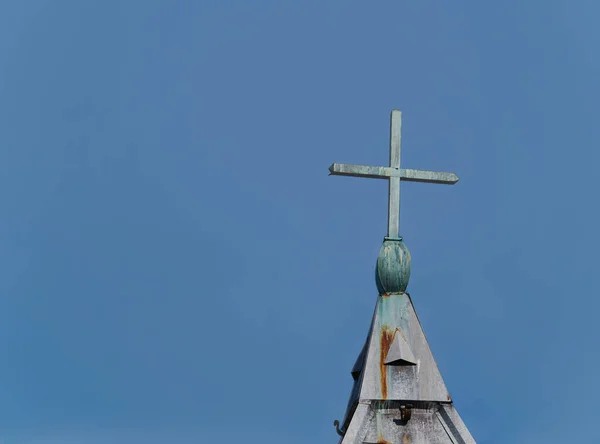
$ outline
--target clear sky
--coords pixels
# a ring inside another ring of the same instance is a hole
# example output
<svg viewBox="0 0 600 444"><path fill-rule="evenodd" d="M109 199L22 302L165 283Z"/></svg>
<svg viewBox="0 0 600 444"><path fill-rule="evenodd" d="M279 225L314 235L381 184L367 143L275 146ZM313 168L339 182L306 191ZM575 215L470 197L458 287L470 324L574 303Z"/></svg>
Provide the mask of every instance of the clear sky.
<svg viewBox="0 0 600 444"><path fill-rule="evenodd" d="M401 232L414 258L409 289L440 368L461 415L479 443L600 442L596 408L599 395L598 252L600 244L599 147L600 3L591 0L485 1L319 1L16 0L0 2L0 440L1 444L337 443L332 421L343 416L352 381L349 373L366 335L376 299L373 268L386 229L387 187L384 181L327 176L331 162L385 164L388 160L389 111L394 107L403 110L403 166L459 173L461 180L454 187L413 183L402 185Z"/></svg>

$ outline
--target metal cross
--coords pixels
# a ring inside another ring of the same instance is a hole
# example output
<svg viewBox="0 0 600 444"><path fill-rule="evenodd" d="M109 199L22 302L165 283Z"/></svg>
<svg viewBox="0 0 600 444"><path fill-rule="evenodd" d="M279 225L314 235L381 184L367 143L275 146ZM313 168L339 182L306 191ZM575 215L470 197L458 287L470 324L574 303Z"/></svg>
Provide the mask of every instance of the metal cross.
<svg viewBox="0 0 600 444"><path fill-rule="evenodd" d="M455 184L459 179L457 175L453 173L408 169L400 168L401 148L401 112L394 109L391 113L390 134L390 167L383 167L333 163L329 169L331 175L338 175L384 179L389 180L388 211L388 238L399 238L400 189L400 180L446 184Z"/></svg>

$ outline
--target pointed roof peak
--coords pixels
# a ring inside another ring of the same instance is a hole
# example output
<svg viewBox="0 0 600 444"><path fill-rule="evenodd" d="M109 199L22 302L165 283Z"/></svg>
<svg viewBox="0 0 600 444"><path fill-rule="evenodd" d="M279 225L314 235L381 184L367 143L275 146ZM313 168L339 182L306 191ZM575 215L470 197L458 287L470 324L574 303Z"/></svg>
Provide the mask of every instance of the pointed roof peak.
<svg viewBox="0 0 600 444"><path fill-rule="evenodd" d="M474 444L475 442L452 406L452 401L434 358L410 297L407 293L379 296L367 340L352 370L354 384L344 419L338 430L342 437L340 444L388 443L393 444L433 444ZM403 441L404 437L410 437L410 441Z"/></svg>

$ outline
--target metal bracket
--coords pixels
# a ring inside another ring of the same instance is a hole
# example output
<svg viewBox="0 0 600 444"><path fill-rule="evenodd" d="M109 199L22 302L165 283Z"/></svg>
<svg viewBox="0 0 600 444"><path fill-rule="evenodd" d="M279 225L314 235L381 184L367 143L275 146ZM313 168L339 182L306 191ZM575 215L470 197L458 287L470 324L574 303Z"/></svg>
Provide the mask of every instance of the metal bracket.
<svg viewBox="0 0 600 444"><path fill-rule="evenodd" d="M402 405L400 406L401 420L406 422L410 420L412 415L412 408L413 406L409 404L410 405Z"/></svg>
<svg viewBox="0 0 600 444"><path fill-rule="evenodd" d="M385 238L384 236L384 242L387 241L391 241L402 242L403 240L404 239L400 236L396 237L390 237L386 236Z"/></svg>
<svg viewBox="0 0 600 444"><path fill-rule="evenodd" d="M338 420L334 420L334 422L333 424L336 428L336 432L338 435L343 437L345 435L344 431L343 433L339 427L340 424Z"/></svg>

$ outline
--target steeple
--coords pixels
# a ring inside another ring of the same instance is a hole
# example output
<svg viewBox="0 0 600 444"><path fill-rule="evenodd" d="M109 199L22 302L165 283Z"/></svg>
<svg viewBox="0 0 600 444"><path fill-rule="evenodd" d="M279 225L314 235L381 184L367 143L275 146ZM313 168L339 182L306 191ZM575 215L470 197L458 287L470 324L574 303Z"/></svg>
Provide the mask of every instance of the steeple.
<svg viewBox="0 0 600 444"><path fill-rule="evenodd" d="M379 167L333 163L329 169L331 174L384 179L389 180L388 213L388 231L377 259L375 280L379 295L367 339L351 371L354 382L347 408L343 421L334 423L341 437L340 444L365 444L369 443L406 444L474 444L475 442L457 412L436 363L415 310L411 296L406 291L410 276L411 259L409 251L399 234L400 180L448 184L455 184L459 178L454 174L400 168L401 138L401 113L394 109L391 114L390 137L390 167Z"/></svg>

